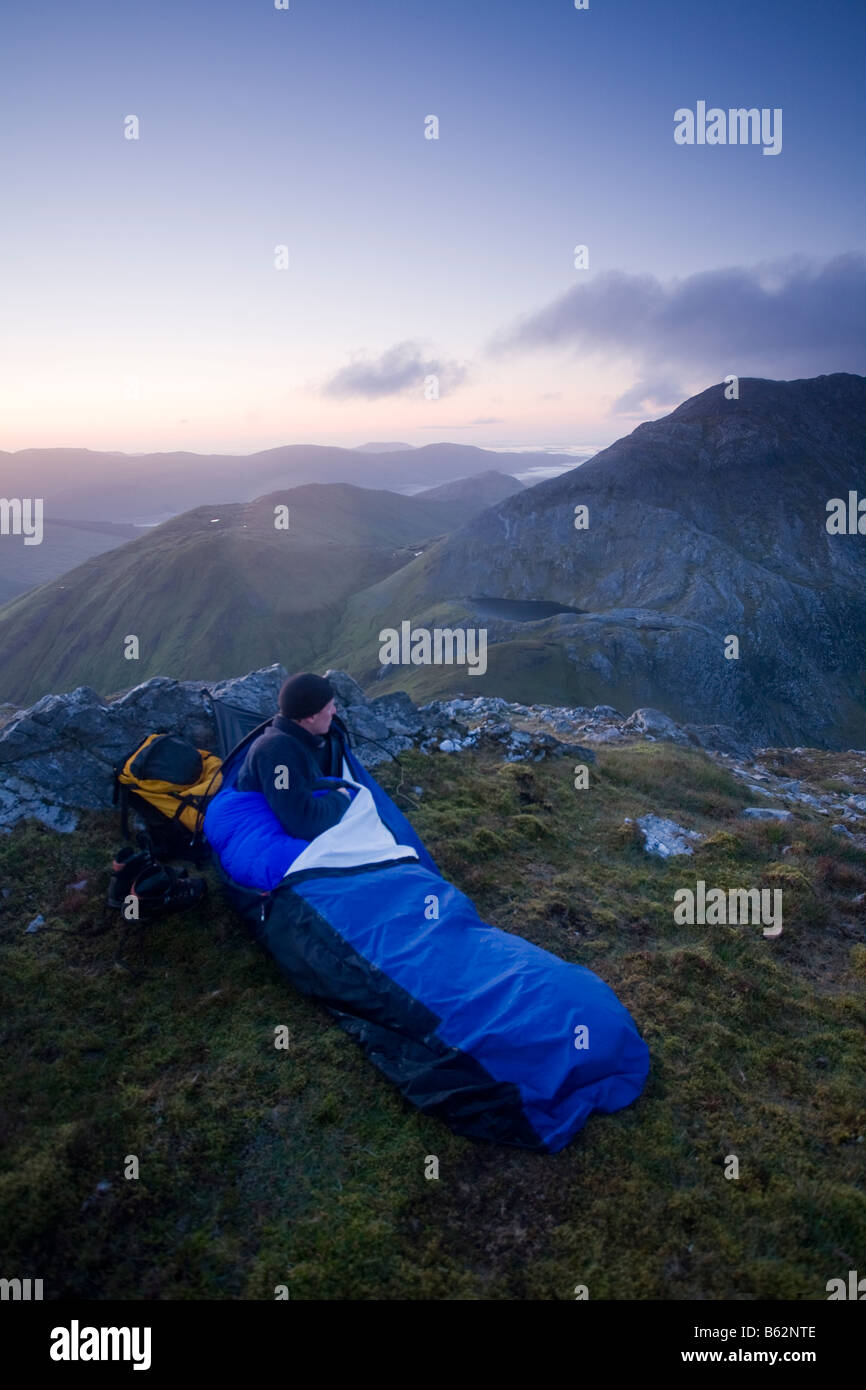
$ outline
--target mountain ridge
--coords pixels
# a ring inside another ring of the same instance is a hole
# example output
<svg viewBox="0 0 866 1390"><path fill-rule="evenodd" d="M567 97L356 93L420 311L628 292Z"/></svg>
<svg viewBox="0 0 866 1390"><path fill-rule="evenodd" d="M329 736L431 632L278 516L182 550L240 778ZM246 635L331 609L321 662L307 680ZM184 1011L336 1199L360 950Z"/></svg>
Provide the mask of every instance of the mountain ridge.
<svg viewBox="0 0 866 1390"><path fill-rule="evenodd" d="M476 446L444 442L375 454L331 445L282 445L248 454L200 454L187 451L152 452L138 455L73 448L24 450L13 453L0 451L0 467L4 496L43 497L46 510L67 518L127 522L157 521L200 505L205 494L215 502L246 501L273 489L315 482L343 482L376 490L433 487L466 473L494 469L527 472L536 467L575 467L574 457L530 450L520 453L501 453Z"/></svg>
<svg viewBox="0 0 866 1390"><path fill-rule="evenodd" d="M866 664L866 543L860 537L830 536L826 529L826 502L853 489L866 497L866 379L850 373L786 383L742 378L739 402L725 400L723 383L693 397L661 420L644 423L575 470L544 481L477 515L404 569L398 586L387 579L350 601L332 653L335 663L383 684L402 683L413 694L443 695L454 687L446 668L383 671L377 660L377 632L409 618L417 625L474 622L473 594L527 602L553 600L585 611L530 623L488 623L488 673L477 680L479 690L550 699L556 689L576 703L650 705L683 722L721 722L743 728L760 743L866 744L866 710L861 672ZM740 657L724 658L726 637L738 637ZM588 507L588 525L575 530L575 507Z"/></svg>

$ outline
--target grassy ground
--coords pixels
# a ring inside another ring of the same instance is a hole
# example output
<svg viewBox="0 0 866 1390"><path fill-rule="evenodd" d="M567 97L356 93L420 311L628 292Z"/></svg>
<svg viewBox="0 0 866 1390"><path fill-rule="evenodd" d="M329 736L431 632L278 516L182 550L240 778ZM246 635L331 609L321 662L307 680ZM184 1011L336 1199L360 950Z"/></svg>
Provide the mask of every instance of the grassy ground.
<svg viewBox="0 0 866 1390"><path fill-rule="evenodd" d="M738 819L753 797L702 754L661 744L601 752L587 791L573 790L571 764L509 765L490 757L407 754L377 774L420 831L445 874L471 895L487 919L599 974L628 1006L651 1050L652 1070L643 1098L614 1117L594 1117L564 1152L548 1157L473 1143L409 1109L324 1010L297 995L217 895L194 915L167 919L130 937L117 964L120 928L102 905L117 831L113 816L91 815L74 836L59 836L31 823L0 839L3 1079L0 1094L0 1275L43 1278L46 1297L271 1299L280 1283L297 1299L568 1299L585 1283L592 1299L824 1299L826 1280L866 1268L864 1048L866 941L866 856L816 818L787 825ZM709 887L782 887L785 925L780 939L764 939L760 927L675 927L672 894L702 877ZM648 859L626 817L665 814L709 835L692 860ZM439 1158L439 1181L423 1177L428 1154ZM277 1025L289 1028L288 1050L273 1047ZM739 1179L724 1177L728 1154L739 1157ZM38 911L53 930L23 931ZM128 1155L138 1156L140 1177L123 1177Z"/></svg>

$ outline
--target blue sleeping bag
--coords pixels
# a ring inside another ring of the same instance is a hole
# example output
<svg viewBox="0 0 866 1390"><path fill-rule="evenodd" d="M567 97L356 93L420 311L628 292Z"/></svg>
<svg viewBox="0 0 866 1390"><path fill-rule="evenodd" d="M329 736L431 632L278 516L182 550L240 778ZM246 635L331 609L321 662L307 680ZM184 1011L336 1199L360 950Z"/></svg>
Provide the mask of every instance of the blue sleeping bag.
<svg viewBox="0 0 866 1390"><path fill-rule="evenodd" d="M226 890L259 939L300 991L320 1000L410 1103L445 1120L458 1134L551 1153L561 1149L595 1111L610 1113L629 1105L641 1093L648 1073L649 1053L630 1015L607 985L589 969L565 962L520 937L483 922L466 894L444 879L409 822L344 743L344 777L353 782L354 796L341 821L309 842L288 837L260 793L239 793L233 785L240 759L234 755L225 763L223 787L206 812L205 830L218 855Z"/></svg>
<svg viewBox="0 0 866 1390"><path fill-rule="evenodd" d="M283 879L291 864L310 842L288 834L261 792L240 792L231 784L212 800L205 815L204 830L206 838L217 852L224 870L241 886L269 891ZM312 791L313 796L327 796L327 789ZM337 784L341 779L322 779Z"/></svg>
<svg viewBox="0 0 866 1390"><path fill-rule="evenodd" d="M245 887L269 890L282 880L293 861L309 842L288 835L261 792L241 792L231 788L219 793L210 804L205 816L204 829L206 837L219 856L224 869L236 882Z"/></svg>

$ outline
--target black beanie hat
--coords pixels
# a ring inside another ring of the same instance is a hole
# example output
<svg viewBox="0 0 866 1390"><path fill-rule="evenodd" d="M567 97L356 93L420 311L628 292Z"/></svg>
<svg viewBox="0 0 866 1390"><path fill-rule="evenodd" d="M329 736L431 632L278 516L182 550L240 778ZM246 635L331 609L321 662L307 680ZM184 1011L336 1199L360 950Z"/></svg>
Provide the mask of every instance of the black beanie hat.
<svg viewBox="0 0 866 1390"><path fill-rule="evenodd" d="M316 714L335 697L335 691L328 680L312 673L297 673L284 681L279 694L279 711L285 718L302 719Z"/></svg>

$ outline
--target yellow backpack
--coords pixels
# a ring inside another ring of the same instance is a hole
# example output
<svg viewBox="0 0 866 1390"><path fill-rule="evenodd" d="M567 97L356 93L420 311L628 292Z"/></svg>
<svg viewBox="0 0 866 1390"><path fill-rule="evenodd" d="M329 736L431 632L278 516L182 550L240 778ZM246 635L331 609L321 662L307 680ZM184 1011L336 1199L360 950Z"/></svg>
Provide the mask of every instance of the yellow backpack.
<svg viewBox="0 0 866 1390"><path fill-rule="evenodd" d="M155 854L168 858L190 859L198 865L208 857L209 850L202 831L203 816L208 802L220 787L222 760L218 755L198 748L188 740L164 731L147 736L114 770L114 804L120 804L122 833L129 838L129 809L133 809L143 821Z"/></svg>

